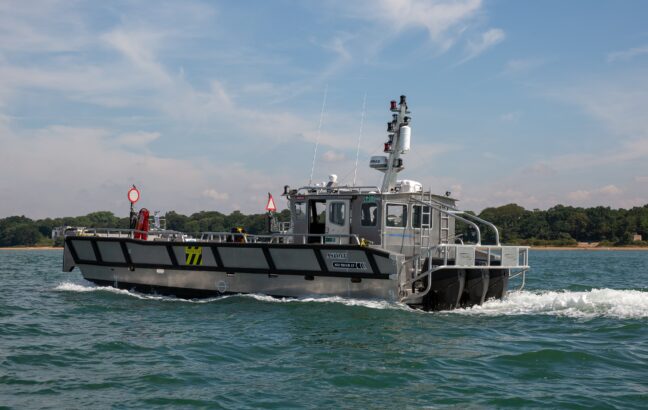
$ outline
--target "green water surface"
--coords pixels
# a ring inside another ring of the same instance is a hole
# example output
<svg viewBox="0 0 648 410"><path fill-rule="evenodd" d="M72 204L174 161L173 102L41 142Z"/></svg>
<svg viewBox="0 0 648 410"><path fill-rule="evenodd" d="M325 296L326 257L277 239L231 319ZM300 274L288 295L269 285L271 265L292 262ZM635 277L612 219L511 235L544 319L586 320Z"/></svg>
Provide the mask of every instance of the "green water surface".
<svg viewBox="0 0 648 410"><path fill-rule="evenodd" d="M526 290L476 309L447 312L427 313L384 302L347 300L337 298L282 301L260 296L236 296L198 301L185 301L96 287L82 279L79 272L61 273L61 251L0 251L0 408L385 408L499 408L503 407L548 408L648 408L648 252L532 252Z"/></svg>

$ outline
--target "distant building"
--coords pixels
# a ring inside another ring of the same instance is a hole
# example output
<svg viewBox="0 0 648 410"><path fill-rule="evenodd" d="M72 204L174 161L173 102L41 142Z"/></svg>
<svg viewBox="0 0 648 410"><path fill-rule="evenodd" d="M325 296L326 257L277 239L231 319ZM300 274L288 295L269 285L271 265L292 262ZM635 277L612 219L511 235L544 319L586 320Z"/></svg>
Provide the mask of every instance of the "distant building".
<svg viewBox="0 0 648 410"><path fill-rule="evenodd" d="M66 228L70 228L66 226L62 226L60 227L56 227L52 229L51 234L51 239L56 239L64 236L64 232Z"/></svg>
<svg viewBox="0 0 648 410"><path fill-rule="evenodd" d="M64 237L66 233L70 233L74 232L77 233L81 231L86 228L73 227L69 226L62 226L60 227L56 227L52 229L51 236L52 239L56 239L60 237L62 238Z"/></svg>
<svg viewBox="0 0 648 410"><path fill-rule="evenodd" d="M638 241L642 241L642 235L635 233L633 236L633 241L637 242Z"/></svg>

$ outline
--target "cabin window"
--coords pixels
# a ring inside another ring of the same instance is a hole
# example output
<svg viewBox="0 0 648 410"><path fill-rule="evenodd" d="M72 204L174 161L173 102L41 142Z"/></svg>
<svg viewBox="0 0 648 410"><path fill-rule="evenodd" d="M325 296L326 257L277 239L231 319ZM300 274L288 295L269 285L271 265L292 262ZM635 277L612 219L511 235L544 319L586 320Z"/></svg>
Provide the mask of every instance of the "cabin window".
<svg viewBox="0 0 648 410"><path fill-rule="evenodd" d="M361 209L361 226L376 226L377 222L377 213L378 205L375 203L363 203Z"/></svg>
<svg viewBox="0 0 648 410"><path fill-rule="evenodd" d="M346 204L342 202L332 202L329 209L330 210L329 221L334 224L344 226L346 218L345 219L346 211Z"/></svg>
<svg viewBox="0 0 648 410"><path fill-rule="evenodd" d="M407 227L407 205L393 204L388 204L386 208L386 212L385 225L388 227Z"/></svg>
<svg viewBox="0 0 648 410"><path fill-rule="evenodd" d="M423 225L430 226L431 209L429 206L413 205L412 224L412 228L419 228Z"/></svg>
<svg viewBox="0 0 648 410"><path fill-rule="evenodd" d="M318 225L322 227L322 234L323 232L323 228L325 224L326 220L326 200L310 200L309 203L309 224L314 225ZM315 231L310 233L316 233Z"/></svg>
<svg viewBox="0 0 648 410"><path fill-rule="evenodd" d="M309 224L308 233L315 235L320 235L325 233L326 211L326 200L310 200L308 207L308 218ZM308 243L319 243L321 238L314 236L308 238Z"/></svg>
<svg viewBox="0 0 648 410"><path fill-rule="evenodd" d="M306 214L306 206L305 202L295 202L294 205L294 215L296 219L304 219L304 218Z"/></svg>
<svg viewBox="0 0 648 410"><path fill-rule="evenodd" d="M319 200L317 201L311 201L311 223L319 224L320 225L324 225L326 220L326 204L324 200Z"/></svg>

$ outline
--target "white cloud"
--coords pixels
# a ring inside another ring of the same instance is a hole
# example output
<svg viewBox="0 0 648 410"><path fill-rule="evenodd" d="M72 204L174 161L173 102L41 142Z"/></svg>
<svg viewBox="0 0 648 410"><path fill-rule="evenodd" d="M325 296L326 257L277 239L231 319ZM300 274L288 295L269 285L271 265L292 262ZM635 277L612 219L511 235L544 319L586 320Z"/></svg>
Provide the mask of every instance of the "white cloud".
<svg viewBox="0 0 648 410"><path fill-rule="evenodd" d="M556 170L544 162L538 162L531 165L524 170L524 174L525 173L542 176L551 176L556 174Z"/></svg>
<svg viewBox="0 0 648 410"><path fill-rule="evenodd" d="M498 28L494 28L483 32L477 40L469 41L466 47L466 56L459 62L461 64L477 57L489 49L502 42L506 36L504 31Z"/></svg>
<svg viewBox="0 0 648 410"><path fill-rule="evenodd" d="M648 176L636 176L634 179L636 182L643 183L648 183Z"/></svg>
<svg viewBox="0 0 648 410"><path fill-rule="evenodd" d="M121 145L131 147L137 147L141 148L146 146L156 140L160 137L160 133L156 132L148 132L140 131L138 132L127 133L119 135L116 139L116 142Z"/></svg>
<svg viewBox="0 0 648 410"><path fill-rule="evenodd" d="M583 147L576 152L563 154L543 159L538 165L546 166L558 172L592 169L593 172L604 168L617 169L620 164L638 163L648 161L648 118L645 114L645 108L648 104L648 86L643 75L634 75L619 79L608 79L604 81L597 78L584 79L580 84L547 93L552 98L575 105L591 117L600 122L609 130L609 138L608 147L599 151L588 150Z"/></svg>
<svg viewBox="0 0 648 410"><path fill-rule="evenodd" d="M87 30L80 15L74 8L73 2L50 0L39 2L37 6L29 2L0 2L0 50L9 53L48 52L67 52L79 50L83 46L87 44Z"/></svg>
<svg viewBox="0 0 648 410"><path fill-rule="evenodd" d="M648 45L645 46L637 47L626 50L609 53L607 57L607 61L610 62L623 61L627 61L639 56L643 55L648 54Z"/></svg>
<svg viewBox="0 0 648 410"><path fill-rule="evenodd" d="M114 143L117 138L105 129L53 126L45 128L17 133L6 127L0 127L0 162L5 172L0 173L0 215L24 214L33 217L76 215L97 210L109 210L124 216L128 210L125 193L130 184L135 184L142 190L142 199L138 205L163 211L174 210L186 213L214 209L214 201L220 201L218 210L226 212L234 210L234 204L241 204L243 212L262 212L265 203L251 203L247 198L259 192L276 192L279 188L277 181L288 181L288 176L276 173L255 171L221 157L217 164L209 161L175 159L132 150Z"/></svg>
<svg viewBox="0 0 648 410"><path fill-rule="evenodd" d="M445 143L424 143L420 142L412 145L412 150L403 158L405 167L413 175L418 175L422 173L427 175L430 171L430 164L434 159L453 151L457 151L462 148L459 144Z"/></svg>
<svg viewBox="0 0 648 410"><path fill-rule="evenodd" d="M621 194L623 190L612 184L610 184L591 191L585 190L579 190L568 193L567 196L569 199L574 201L578 203L584 201L593 200L601 202L605 201L604 197L617 196Z"/></svg>
<svg viewBox="0 0 648 410"><path fill-rule="evenodd" d="M339 63L345 63L352 60L352 56L345 43L348 41L348 35L345 39L339 36L335 36L329 44L325 44L323 47L332 51L337 55L339 59Z"/></svg>
<svg viewBox="0 0 648 410"><path fill-rule="evenodd" d="M465 31L469 22L477 16L482 7L482 0L460 0L456 1L438 0L367 0L358 2L337 1L333 2L338 12L344 16L375 22L381 26L380 35L386 31L391 35L395 35L407 30L418 29L425 29L431 42L435 44L441 52L445 52L455 44ZM379 35L372 37L371 41L380 43L383 39ZM367 48L375 48L375 44Z"/></svg>
<svg viewBox="0 0 648 410"><path fill-rule="evenodd" d="M140 70L152 79L163 84L167 84L172 82L172 80L166 71L156 59L155 54L156 47L163 41L165 36L161 31L148 29L134 30L128 30L124 28L118 28L103 35L102 38L107 44L115 49L125 56L136 68Z"/></svg>
<svg viewBox="0 0 648 410"><path fill-rule="evenodd" d="M225 201L229 199L230 197L228 193L224 192L219 192L213 189L207 189L202 192L204 197L212 199L217 202L221 201Z"/></svg>
<svg viewBox="0 0 648 410"><path fill-rule="evenodd" d="M431 39L439 44L444 49L449 48L454 41L453 34L460 33L463 29L462 24L468 19L473 17L481 7L481 0L447 1L405 0L383 0L375 7L378 17L396 26L400 30L418 26L426 29Z"/></svg>
<svg viewBox="0 0 648 410"><path fill-rule="evenodd" d="M605 195L617 195L621 193L623 191L614 185L608 185L598 189L598 192Z"/></svg>
<svg viewBox="0 0 648 410"><path fill-rule="evenodd" d="M586 200L590 199L592 195L591 192L583 190L577 190L579 191L575 191L568 193L567 197L571 200L579 202L580 201Z"/></svg>
<svg viewBox="0 0 648 410"><path fill-rule="evenodd" d="M520 116L520 112L508 112L503 114L499 117L502 122L508 122L506 123L514 122L518 120Z"/></svg>
<svg viewBox="0 0 648 410"><path fill-rule="evenodd" d="M645 81L646 73L642 72L635 75L630 75L620 78L588 78L580 80L578 84L550 92L548 95L566 102L578 105L588 114L606 124L614 134L626 137L648 137L648 118L645 114L645 108L648 104L648 82Z"/></svg>
<svg viewBox="0 0 648 410"><path fill-rule="evenodd" d="M342 161L346 159L346 156L341 152L337 152L333 150L329 150L325 152L324 152L322 156L323 160L327 162L337 162Z"/></svg>
<svg viewBox="0 0 648 410"><path fill-rule="evenodd" d="M525 59L514 59L507 61L504 67L503 74L515 74L530 71L545 64L545 60L537 58L529 58Z"/></svg>

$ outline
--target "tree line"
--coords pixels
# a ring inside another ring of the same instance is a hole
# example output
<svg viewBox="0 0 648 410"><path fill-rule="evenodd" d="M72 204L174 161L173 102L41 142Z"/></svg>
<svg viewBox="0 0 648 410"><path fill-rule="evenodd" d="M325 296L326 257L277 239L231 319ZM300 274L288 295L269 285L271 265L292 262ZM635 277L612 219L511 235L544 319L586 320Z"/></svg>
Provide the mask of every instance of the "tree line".
<svg viewBox="0 0 648 410"><path fill-rule="evenodd" d="M599 242L605 245L619 246L631 244L648 246L648 204L630 209L613 209L606 207L583 208L559 205L546 210L527 210L515 203L502 206L484 209L478 216L493 223L500 228L502 242L516 244L569 246L580 242ZM51 239L52 230L57 227L66 226L104 228L129 228L129 217L116 217L112 212L100 211L77 217L51 218L33 220L24 216L13 216L0 219L0 246L36 246L61 245L60 239L57 243ZM246 215L237 210L227 215L216 211L203 211L187 216L171 211L165 214L167 229L191 233L228 231L233 227L242 226L250 233L254 234L266 232L267 224L266 214L256 214ZM474 239L475 231L459 222L456 230L466 239ZM484 242L493 239L493 234L485 227L481 227ZM285 210L278 214L279 221L288 221L291 217L289 211ZM635 234L640 234L645 241L639 242L632 241Z"/></svg>
<svg viewBox="0 0 648 410"><path fill-rule="evenodd" d="M586 208L558 205L546 210L527 210L516 204L509 204L503 206L484 209L478 216L494 224L500 229L501 241L506 243L541 246L545 245L566 246L575 245L579 242L598 242L605 246L642 245L648 245L648 204L641 207L634 207L630 209L613 209L601 206ZM473 230L463 225L456 229L469 238L475 236ZM493 234L485 227L480 227L486 240L493 240ZM641 235L643 241L633 241L636 234Z"/></svg>
<svg viewBox="0 0 648 410"><path fill-rule="evenodd" d="M62 246L62 239L52 240L51 235L53 230L58 227L65 226L93 228L129 228L130 222L128 217L117 217L112 212L100 211L83 216L75 217L49 218L33 220L24 216L13 216L0 219L0 247L23 246ZM246 215L237 210L228 215L215 211L206 211L195 213L188 216L172 211L165 214L167 229L189 233L208 232L222 232L229 231L233 227L243 226L247 232L254 234L262 233L267 230L267 219L266 214L258 214ZM278 213L278 220L287 221L291 218L288 210Z"/></svg>

